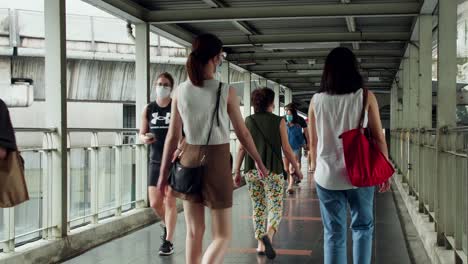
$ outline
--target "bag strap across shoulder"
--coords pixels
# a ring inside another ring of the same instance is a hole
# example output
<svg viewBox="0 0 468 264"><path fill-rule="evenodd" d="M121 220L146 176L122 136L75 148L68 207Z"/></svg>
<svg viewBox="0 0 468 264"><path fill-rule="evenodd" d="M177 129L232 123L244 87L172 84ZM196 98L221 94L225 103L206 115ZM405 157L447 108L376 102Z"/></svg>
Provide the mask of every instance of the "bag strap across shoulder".
<svg viewBox="0 0 468 264"><path fill-rule="evenodd" d="M363 107L361 112L360 119L358 127L358 129L364 128L363 127L364 120L366 109L368 98L368 90L367 88L363 88Z"/></svg>
<svg viewBox="0 0 468 264"><path fill-rule="evenodd" d="M211 138L212 131L215 117L217 118L217 125L218 127L220 122L219 119L219 110L220 100L222 85L224 83L220 82L219 85L217 92L217 96L215 108L213 112L212 118L211 121L209 133L207 139L205 146L207 146L208 145Z"/></svg>

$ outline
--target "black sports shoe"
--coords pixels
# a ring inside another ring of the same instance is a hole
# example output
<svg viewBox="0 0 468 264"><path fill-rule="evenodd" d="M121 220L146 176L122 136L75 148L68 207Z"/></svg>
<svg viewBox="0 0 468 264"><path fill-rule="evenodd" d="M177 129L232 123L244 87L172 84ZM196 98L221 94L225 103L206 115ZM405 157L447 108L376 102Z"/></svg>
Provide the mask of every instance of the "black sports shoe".
<svg viewBox="0 0 468 264"><path fill-rule="evenodd" d="M266 235L264 235L261 239L264 244L265 248L265 255L270 259L274 259L276 257L276 253L268 236Z"/></svg>
<svg viewBox="0 0 468 264"><path fill-rule="evenodd" d="M165 225L164 224L160 224L160 226L162 229L162 235L160 237L163 241L166 240L167 236L167 229Z"/></svg>
<svg viewBox="0 0 468 264"><path fill-rule="evenodd" d="M169 241L164 239L162 245L160 246L159 253L160 256L168 256L173 254L174 252L173 244Z"/></svg>

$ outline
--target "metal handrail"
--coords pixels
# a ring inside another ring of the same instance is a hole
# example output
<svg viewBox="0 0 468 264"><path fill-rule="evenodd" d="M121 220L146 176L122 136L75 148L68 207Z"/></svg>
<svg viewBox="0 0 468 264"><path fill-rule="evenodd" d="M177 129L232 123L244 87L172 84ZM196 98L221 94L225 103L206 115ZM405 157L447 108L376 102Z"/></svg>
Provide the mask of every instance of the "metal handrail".
<svg viewBox="0 0 468 264"><path fill-rule="evenodd" d="M15 130L13 131L18 132L35 132L52 133L57 132L57 128L44 128L26 127L18 127L13 129Z"/></svg>
<svg viewBox="0 0 468 264"><path fill-rule="evenodd" d="M67 131L70 132L134 132L136 133L140 130L136 128L68 128Z"/></svg>

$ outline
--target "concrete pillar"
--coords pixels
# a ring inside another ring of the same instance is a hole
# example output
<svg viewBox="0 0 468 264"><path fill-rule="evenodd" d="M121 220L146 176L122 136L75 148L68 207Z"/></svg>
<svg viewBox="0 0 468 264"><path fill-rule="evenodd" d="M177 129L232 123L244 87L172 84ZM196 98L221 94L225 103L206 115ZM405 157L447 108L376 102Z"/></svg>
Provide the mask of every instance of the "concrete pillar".
<svg viewBox="0 0 468 264"><path fill-rule="evenodd" d="M149 24L145 23L140 23L135 25L135 41L136 59L135 63L136 105L136 124L139 129L141 122L141 110L150 102L150 77L149 68L150 64L149 55ZM137 147L136 174L136 198L138 202L136 207L145 207L147 204L147 176L148 172L147 168L148 160L148 151L147 146L143 145Z"/></svg>
<svg viewBox="0 0 468 264"><path fill-rule="evenodd" d="M52 168L51 173L48 177L52 183L49 195L51 202L51 218L49 224L56 227L52 230L51 235L56 238L67 236L67 225L68 217L67 200L68 196L67 167L67 86L66 63L66 31L65 0L49 0L44 2L45 34L45 92L47 112L46 119L47 126L57 128L57 132L52 134L53 140L53 144L56 150L52 151Z"/></svg>
<svg viewBox="0 0 468 264"><path fill-rule="evenodd" d="M285 106L291 103L292 103L292 92L290 88L285 88Z"/></svg>
<svg viewBox="0 0 468 264"><path fill-rule="evenodd" d="M277 115L280 115L280 98L280 84L276 83L274 85L275 98L274 101L275 108L273 113Z"/></svg>
<svg viewBox="0 0 468 264"><path fill-rule="evenodd" d="M418 104L419 127L426 128L432 128L432 15L423 15L419 17L419 89L419 106Z"/></svg>
<svg viewBox="0 0 468 264"><path fill-rule="evenodd" d="M221 82L229 84L230 82L230 70L229 63L228 61L224 61L221 67L221 74L220 78Z"/></svg>
<svg viewBox="0 0 468 264"><path fill-rule="evenodd" d="M419 19L419 90L418 119L420 132L422 128L432 128L432 20L432 15L421 15ZM428 151L426 150L421 150L419 157L420 162L419 165L419 181L420 191L419 208L420 212L424 212L424 205L429 203L429 196L430 192L429 189L432 184L430 181L430 175L424 173L427 169L429 161L424 160L425 155L423 151ZM421 141L425 134L419 133L419 140Z"/></svg>
<svg viewBox="0 0 468 264"><path fill-rule="evenodd" d="M437 180L435 212L438 220L437 225L438 243L441 247L446 244L445 236L452 236L454 232L453 219L455 218L454 211L451 209L455 202L453 195L456 193L451 189L455 174L450 173L451 168L446 167L446 155L440 152L449 149L449 139L450 135L445 135L442 129L456 126L456 88L457 66L456 54L457 28L457 1L452 0L450 1L439 1L439 15L438 20L439 24L438 39L438 59L437 124Z"/></svg>
<svg viewBox="0 0 468 264"><path fill-rule="evenodd" d="M244 118L251 115L251 73L247 71L243 73L244 77L244 98L243 102L244 112Z"/></svg>
<svg viewBox="0 0 468 264"><path fill-rule="evenodd" d="M408 46L409 54L409 101L408 114L409 124L408 128L412 131L407 133L409 142L408 147L409 147L408 158L408 176L410 181L411 189L411 194L415 194L418 190L418 185L417 187L419 172L419 156L418 135L415 130L419 128L418 116L419 110L418 111L419 97L419 52L418 47L411 45Z"/></svg>

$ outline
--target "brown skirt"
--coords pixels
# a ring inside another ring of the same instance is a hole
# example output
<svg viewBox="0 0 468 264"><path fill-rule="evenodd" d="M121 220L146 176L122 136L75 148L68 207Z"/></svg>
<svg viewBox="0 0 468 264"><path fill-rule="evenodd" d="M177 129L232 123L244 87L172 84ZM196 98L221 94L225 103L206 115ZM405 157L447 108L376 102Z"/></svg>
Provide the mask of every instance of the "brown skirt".
<svg viewBox="0 0 468 264"><path fill-rule="evenodd" d="M229 144L213 145L205 146L185 144L180 161L182 166L191 167L195 167L200 166L200 161L205 153L206 155L203 163L204 167L204 171L202 181L202 190L201 194L184 194L171 190L173 195L179 198L196 203L201 203L212 209L224 209L232 207L233 199L233 183L230 165L230 153Z"/></svg>

